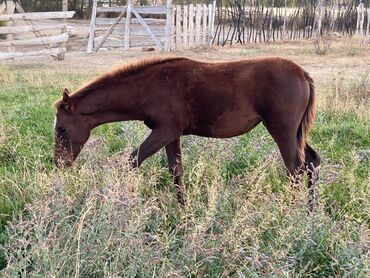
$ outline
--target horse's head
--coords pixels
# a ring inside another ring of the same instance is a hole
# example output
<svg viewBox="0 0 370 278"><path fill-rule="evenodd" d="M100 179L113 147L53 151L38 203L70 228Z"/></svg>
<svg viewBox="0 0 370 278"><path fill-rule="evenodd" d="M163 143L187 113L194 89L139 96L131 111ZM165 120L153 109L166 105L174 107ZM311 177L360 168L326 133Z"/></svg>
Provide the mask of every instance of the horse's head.
<svg viewBox="0 0 370 278"><path fill-rule="evenodd" d="M89 138L91 127L84 116L77 112L76 105L70 97L67 89L65 89L62 100L58 101L56 105L57 112L55 122L55 162L58 167L66 167L71 166L73 162L79 154L83 146Z"/></svg>

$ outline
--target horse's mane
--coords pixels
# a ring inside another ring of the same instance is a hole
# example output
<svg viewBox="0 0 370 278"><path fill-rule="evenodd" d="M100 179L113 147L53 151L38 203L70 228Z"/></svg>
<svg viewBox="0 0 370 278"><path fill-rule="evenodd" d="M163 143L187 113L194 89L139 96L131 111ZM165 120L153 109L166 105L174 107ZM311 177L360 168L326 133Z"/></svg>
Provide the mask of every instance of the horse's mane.
<svg viewBox="0 0 370 278"><path fill-rule="evenodd" d="M109 71L100 75L94 79L78 89L69 95L72 99L78 97L80 97L92 90L98 89L107 84L113 84L120 81L125 77L141 71L148 66L156 65L178 60L183 60L188 59L183 57L149 57L151 58L146 58L127 63L124 63L120 65L115 67ZM62 103L62 98L55 102L55 108L59 108Z"/></svg>

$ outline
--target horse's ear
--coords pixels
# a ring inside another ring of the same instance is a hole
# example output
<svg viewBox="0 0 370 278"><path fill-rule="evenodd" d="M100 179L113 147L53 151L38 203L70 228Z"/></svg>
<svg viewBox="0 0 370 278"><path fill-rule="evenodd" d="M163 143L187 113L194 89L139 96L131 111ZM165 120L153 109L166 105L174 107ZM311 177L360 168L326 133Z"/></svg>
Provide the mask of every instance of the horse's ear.
<svg viewBox="0 0 370 278"><path fill-rule="evenodd" d="M65 89L63 93L63 105L65 109L66 110L70 112L72 112L74 109L74 105L70 97L69 98L69 93L68 89Z"/></svg>

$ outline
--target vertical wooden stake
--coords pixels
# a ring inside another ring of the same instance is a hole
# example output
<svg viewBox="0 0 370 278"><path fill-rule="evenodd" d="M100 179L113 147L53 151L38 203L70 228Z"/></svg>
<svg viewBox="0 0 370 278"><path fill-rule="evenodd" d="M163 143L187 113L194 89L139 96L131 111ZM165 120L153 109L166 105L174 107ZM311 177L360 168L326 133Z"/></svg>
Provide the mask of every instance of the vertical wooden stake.
<svg viewBox="0 0 370 278"><path fill-rule="evenodd" d="M319 0L317 6L317 13L315 17L315 34L316 40L320 40L319 39L321 36L322 17L322 0Z"/></svg>
<svg viewBox="0 0 370 278"><path fill-rule="evenodd" d="M68 0L63 0L62 5L62 11L68 11ZM67 19L63 19L63 23L67 23Z"/></svg>
<svg viewBox="0 0 370 278"><path fill-rule="evenodd" d="M196 7L196 45L199 45L201 42L201 4L197 4Z"/></svg>
<svg viewBox="0 0 370 278"><path fill-rule="evenodd" d="M213 38L211 31L212 33L212 4L209 4L208 7L208 29L206 41L207 42L209 46L211 46L212 36Z"/></svg>
<svg viewBox="0 0 370 278"><path fill-rule="evenodd" d="M93 52L94 44L95 31L96 19L97 4L97 0L94 0L93 5L91 18L89 34L88 44L87 49L87 53L91 53Z"/></svg>
<svg viewBox="0 0 370 278"><path fill-rule="evenodd" d="M285 0L284 7L284 13L283 28L283 34L282 39L284 39L286 35L286 29L287 13L287 0Z"/></svg>
<svg viewBox="0 0 370 278"><path fill-rule="evenodd" d="M172 6L172 20L171 18L172 26L172 31L171 38L172 42L171 44L171 48L174 49L176 48L176 36L175 38L176 34L175 24L176 10L176 6Z"/></svg>
<svg viewBox="0 0 370 278"><path fill-rule="evenodd" d="M188 10L188 5L184 5L183 8L184 8L183 15L183 38L184 48L187 49L188 47L188 15L189 17Z"/></svg>
<svg viewBox="0 0 370 278"><path fill-rule="evenodd" d="M6 3L6 13L9 14L14 14L15 8L15 2L12 0L7 0ZM7 36L7 40L13 40L13 34L8 34ZM7 26L12 26L13 24L13 20L9 20L7 24Z"/></svg>
<svg viewBox="0 0 370 278"><path fill-rule="evenodd" d="M60 44L60 48L64 51L58 54L57 55L57 60L64 60L65 56L66 46L66 42L67 41L63 42ZM62 34L67 32L67 26L63 26L63 29L62 27L61 32Z"/></svg>
<svg viewBox="0 0 370 278"><path fill-rule="evenodd" d="M189 45L191 48L194 44L194 8L193 4L190 4L189 7Z"/></svg>
<svg viewBox="0 0 370 278"><path fill-rule="evenodd" d="M370 35L370 8L368 8L367 11L367 17L368 15L367 22L366 33L365 35L369 37ZM369 42L370 44L370 39Z"/></svg>
<svg viewBox="0 0 370 278"><path fill-rule="evenodd" d="M165 36L165 51L170 51L171 49L172 29L173 31L172 18L172 0L167 0L166 11L166 17Z"/></svg>
<svg viewBox="0 0 370 278"><path fill-rule="evenodd" d="M205 4L203 4L202 9L203 14L202 25L202 44L204 45L206 44L207 30L207 5Z"/></svg>
<svg viewBox="0 0 370 278"><path fill-rule="evenodd" d="M211 26L209 33L210 31L210 46L211 46L214 39L215 33L214 26L215 28L215 23L216 7L216 0L214 0L212 6L212 12L210 22L211 20L210 28Z"/></svg>
<svg viewBox="0 0 370 278"><path fill-rule="evenodd" d="M181 23L182 19L181 16L182 8L181 10L181 5L177 5L176 8L176 47L179 48L182 46L182 34Z"/></svg>
<svg viewBox="0 0 370 278"><path fill-rule="evenodd" d="M132 6L131 0L128 0L127 3L126 17L125 28L124 48L124 50L129 50L130 46L130 24L131 20Z"/></svg>

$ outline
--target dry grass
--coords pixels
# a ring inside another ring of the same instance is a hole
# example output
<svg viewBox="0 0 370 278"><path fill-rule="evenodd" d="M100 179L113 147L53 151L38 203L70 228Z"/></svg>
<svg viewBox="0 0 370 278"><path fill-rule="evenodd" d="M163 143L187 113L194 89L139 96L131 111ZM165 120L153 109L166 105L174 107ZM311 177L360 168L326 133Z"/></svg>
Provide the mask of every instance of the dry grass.
<svg viewBox="0 0 370 278"><path fill-rule="evenodd" d="M252 55L279 54L302 62L315 77L319 104L318 116L309 141L323 156L318 208L311 214L307 211L307 193L304 187L293 192L288 181L276 146L262 126L247 135L227 140L221 140L187 137L183 139L186 173L185 178L188 203L185 208L179 208L163 152L151 158L137 171L131 171L127 166L128 152L147 135L148 130L138 123L106 125L96 130L80 157L75 168L63 171L55 169L52 163L53 134L51 129L54 113L50 105L58 98L64 86L75 88L108 66L100 60L95 71L81 71L84 65L78 64L75 69L70 62L42 65L23 62L0 67L0 213L2 222L8 221L0 233L0 257L7 266L0 274L5 277L230 277L368 277L370 273L370 188L370 119L369 115L370 85L368 66L356 52L352 60L343 55L349 51L344 42L338 50L334 43L325 56L312 56L314 51L305 44L255 46L248 48L217 49L206 52L185 52L187 56L213 59L222 58L232 59ZM105 54L107 60L115 58Z"/></svg>

